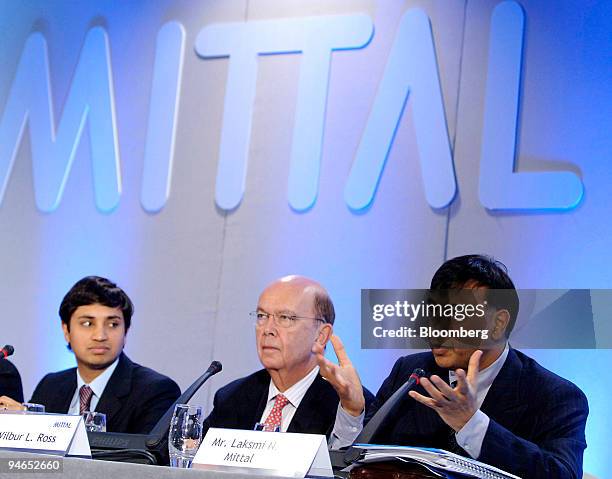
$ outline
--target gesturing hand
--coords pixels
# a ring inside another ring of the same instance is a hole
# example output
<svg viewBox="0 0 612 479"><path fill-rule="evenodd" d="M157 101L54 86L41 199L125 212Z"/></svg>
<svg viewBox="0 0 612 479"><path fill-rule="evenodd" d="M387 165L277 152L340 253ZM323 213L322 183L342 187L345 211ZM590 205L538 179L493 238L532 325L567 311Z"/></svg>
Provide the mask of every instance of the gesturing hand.
<svg viewBox="0 0 612 479"><path fill-rule="evenodd" d="M312 351L316 354L321 376L325 378L334 388L338 394L342 407L346 412L355 417L359 416L364 411L365 405L365 400L361 383L357 372L353 366L339 337L332 334L331 341L335 353L338 359L338 365L324 358L324 347L317 343L313 346Z"/></svg>
<svg viewBox="0 0 612 479"><path fill-rule="evenodd" d="M458 433L478 410L477 403L477 384L480 360L483 353L479 349L470 356L467 374L463 369L456 369L457 386L453 389L437 375L432 375L430 379L422 378L420 382L424 389L429 393L430 398L413 391L408 392L410 396L421 403L435 410L445 423Z"/></svg>

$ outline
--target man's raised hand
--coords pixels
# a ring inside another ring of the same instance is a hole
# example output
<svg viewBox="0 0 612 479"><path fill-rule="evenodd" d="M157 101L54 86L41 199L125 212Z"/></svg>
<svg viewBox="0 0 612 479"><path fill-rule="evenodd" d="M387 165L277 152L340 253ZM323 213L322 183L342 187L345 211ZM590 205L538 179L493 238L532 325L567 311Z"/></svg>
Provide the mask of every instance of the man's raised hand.
<svg viewBox="0 0 612 479"><path fill-rule="evenodd" d="M331 341L335 353L338 359L338 364L333 363L324 357L324 348L318 343L314 345L312 351L316 354L321 376L327 380L334 388L338 394L342 408L349 414L355 417L359 416L365 409L365 400L361 383L357 371L353 366L339 337L332 334Z"/></svg>

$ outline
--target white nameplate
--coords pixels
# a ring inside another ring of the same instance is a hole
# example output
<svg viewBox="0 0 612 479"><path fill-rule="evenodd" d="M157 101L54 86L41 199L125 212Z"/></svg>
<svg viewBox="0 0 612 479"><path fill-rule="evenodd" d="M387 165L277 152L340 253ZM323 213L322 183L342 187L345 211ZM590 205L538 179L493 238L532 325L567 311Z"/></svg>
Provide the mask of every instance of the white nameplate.
<svg viewBox="0 0 612 479"><path fill-rule="evenodd" d="M0 449L6 449L18 451L91 457L89 443L82 416L78 415L48 414L37 414L11 413L6 412L0 414Z"/></svg>
<svg viewBox="0 0 612 479"><path fill-rule="evenodd" d="M193 462L193 468L234 471L244 470L252 474L261 474L277 476L294 477L316 476L329 477L333 476L325 435L267 432L242 430L210 428L202 442Z"/></svg>

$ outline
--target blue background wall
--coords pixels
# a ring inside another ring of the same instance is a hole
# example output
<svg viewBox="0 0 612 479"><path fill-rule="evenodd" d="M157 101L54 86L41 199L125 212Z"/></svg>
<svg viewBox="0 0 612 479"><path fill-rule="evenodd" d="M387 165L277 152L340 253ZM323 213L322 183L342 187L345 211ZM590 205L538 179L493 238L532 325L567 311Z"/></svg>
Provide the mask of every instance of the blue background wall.
<svg viewBox="0 0 612 479"><path fill-rule="evenodd" d="M525 20L515 172L571 171L580 179L585 192L578 205L570 210L517 209L504 211L485 209L478 194L492 13L499 1L245 1L68 2L0 1L0 112L5 112L26 42L33 32L41 32L47 43L54 121L59 126L88 31L97 25L107 32L122 186L119 202L112 211L101 212L94 199L91 132L85 128L57 208L45 213L35 205L31 125L37 111L31 111L0 206L0 291L2 339L16 346L15 362L24 376L26 397L44 373L73 365L72 355L65 349L56 311L63 294L81 275L98 274L113 278L133 297L137 311L126 349L132 358L174 377L184 389L214 357L224 363L224 370L197 398L208 406L215 388L254 369L257 360L249 315L263 286L280 275L296 272L317 278L329 289L338 310L337 333L342 337L367 387L376 390L402 351L360 351L359 306L360 288L426 288L435 269L447 258L473 252L492 254L505 263L520 288L612 288L612 271L609 187L611 174L612 66L612 1L520 1ZM194 52L199 31L215 23L292 19L313 16L366 14L373 24L373 36L364 48L332 52L327 90L318 194L312 208L299 212L288 204L288 182L302 54L259 55L244 195L238 207L227 211L214 204L229 62L227 58L203 59ZM423 118L415 114L414 101L421 92L414 86L400 117L372 203L359 211L347 207L344 191L405 13L417 7L426 15L431 25L449 144L452 151L458 193L447 207L433 209L427 201L421 161L431 161L419 148L418 128ZM149 212L140 204L158 31L169 21L179 22L185 31L169 199L160 211ZM547 367L581 386L590 402L585 471L608 478L612 468L607 433L612 427L606 400L612 391L607 378L612 359L610 350L529 351ZM492 177L497 190L510 188L508 182Z"/></svg>

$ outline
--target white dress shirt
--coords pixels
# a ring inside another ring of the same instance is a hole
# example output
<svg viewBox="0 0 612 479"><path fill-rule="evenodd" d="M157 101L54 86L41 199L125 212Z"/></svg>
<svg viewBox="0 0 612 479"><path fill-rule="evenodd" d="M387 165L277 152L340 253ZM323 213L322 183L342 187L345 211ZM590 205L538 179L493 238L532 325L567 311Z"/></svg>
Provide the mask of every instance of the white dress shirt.
<svg viewBox="0 0 612 479"><path fill-rule="evenodd" d="M98 376L88 384L93 392L91 399L89 410L94 411L105 388L118 363L118 358ZM87 384L81 376L77 368L76 372L77 374L77 387L69 407L68 414L73 414L80 415L80 397L79 393L82 386Z"/></svg>
<svg viewBox="0 0 612 479"><path fill-rule="evenodd" d="M480 370L477 385L477 411L461 430L455 434L456 442L475 460L480 454L483 442L489 423L489 418L480 408L493 382L502 368L507 358L509 350L509 346L507 342L501 355L487 368ZM336 420L329 447L334 449L349 446L355 439L362 429L364 414L359 417L353 417L343 410L339 403ZM456 380L454 371L449 371L449 384Z"/></svg>
<svg viewBox="0 0 612 479"><path fill-rule="evenodd" d="M309 388L317 377L320 368L316 365L306 376L282 393L289 401L287 405L282 409L281 420L281 432L286 432L296 411ZM260 423L264 423L273 408L276 396L281 393L274 384L272 380L270 380L268 399L261 418Z"/></svg>

